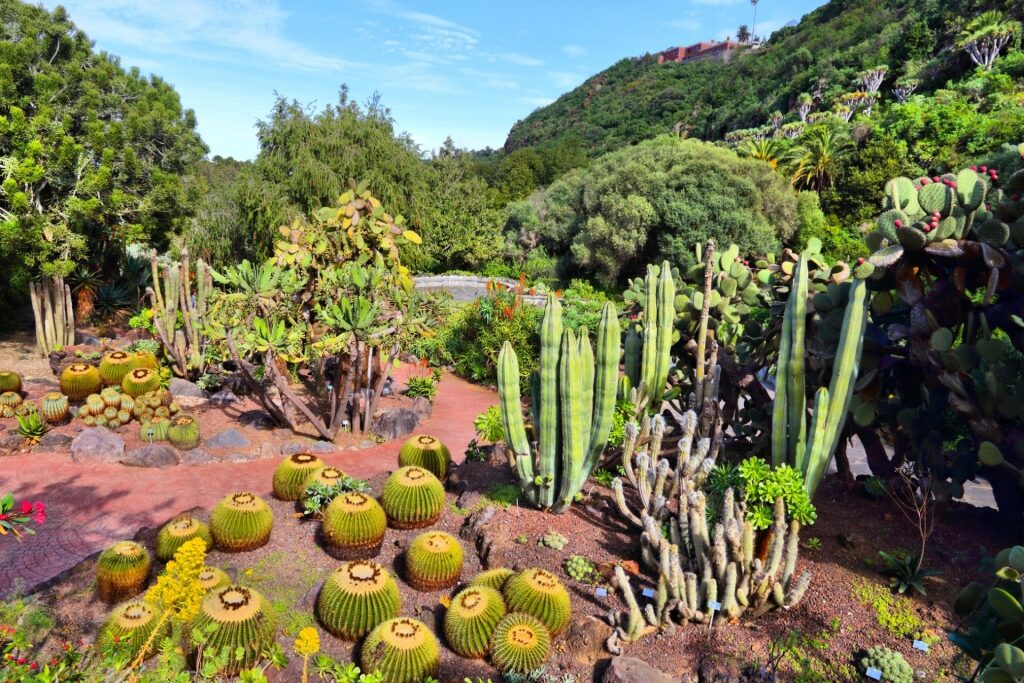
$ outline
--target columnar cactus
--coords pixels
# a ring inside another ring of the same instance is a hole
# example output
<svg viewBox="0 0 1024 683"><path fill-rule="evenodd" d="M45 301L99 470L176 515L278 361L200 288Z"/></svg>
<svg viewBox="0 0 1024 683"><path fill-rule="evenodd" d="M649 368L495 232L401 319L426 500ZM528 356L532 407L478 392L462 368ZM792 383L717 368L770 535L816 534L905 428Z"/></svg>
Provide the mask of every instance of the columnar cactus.
<svg viewBox="0 0 1024 683"><path fill-rule="evenodd" d="M534 387L532 417L536 442L531 445L524 423L520 392L518 359L510 343L506 343L499 357L498 374L501 409L508 443L516 458L516 475L525 498L533 504L556 513L565 511L590 475L606 445L613 421L620 353L619 341L620 333L615 307L605 303L598 331L596 359L584 327L578 336L571 330L563 330L561 304L552 295L548 299L542 324L540 372Z"/></svg>
<svg viewBox="0 0 1024 683"><path fill-rule="evenodd" d="M670 353L674 340L674 327L676 316L676 285L670 264L665 260L660 268L649 264L642 290L635 293L643 297L643 311L642 334L632 324L627 330L625 369L631 385L649 394L651 412L659 412L662 400L668 385L668 378L671 362Z"/></svg>
<svg viewBox="0 0 1024 683"><path fill-rule="evenodd" d="M829 388L821 387L816 394L812 420L809 429L806 422L805 337L808 289L807 258L800 257L785 314L776 369L776 390L772 420L772 460L775 467L787 462L804 473L806 490L813 496L837 447L848 413L854 386L857 379L867 315L866 301L867 293L865 280L856 279L851 282Z"/></svg>

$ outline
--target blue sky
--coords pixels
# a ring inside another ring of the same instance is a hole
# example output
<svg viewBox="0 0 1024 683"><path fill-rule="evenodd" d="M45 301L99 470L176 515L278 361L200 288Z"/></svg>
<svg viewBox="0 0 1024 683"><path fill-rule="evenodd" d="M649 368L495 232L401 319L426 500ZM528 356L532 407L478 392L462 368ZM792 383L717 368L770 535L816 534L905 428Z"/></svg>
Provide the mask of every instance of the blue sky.
<svg viewBox="0 0 1024 683"><path fill-rule="evenodd" d="M347 83L354 98L362 102L377 89L394 115L399 130L408 131L425 150L436 148L449 134L461 148L501 147L511 124L620 59L704 39L732 36L741 23L751 24L754 12L749 0L683 0L672 3L631 3L602 0L520 0L511 2L379 0L63 0L74 22L94 40L98 48L120 56L123 64L160 75L178 89L185 106L196 110L201 134L213 153L251 159L257 152L253 123L268 112L276 93L319 106L336 101L339 84ZM822 4L823 0L760 0L756 32L769 33ZM43 4L50 8L59 3L47 0Z"/></svg>

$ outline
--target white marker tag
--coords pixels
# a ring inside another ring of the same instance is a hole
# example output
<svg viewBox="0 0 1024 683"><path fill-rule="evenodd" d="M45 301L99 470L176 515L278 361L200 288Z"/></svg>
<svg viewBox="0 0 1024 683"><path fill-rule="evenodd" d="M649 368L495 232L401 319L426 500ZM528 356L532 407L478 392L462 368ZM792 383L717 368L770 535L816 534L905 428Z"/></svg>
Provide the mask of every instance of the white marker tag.
<svg viewBox="0 0 1024 683"><path fill-rule="evenodd" d="M602 587L598 587L595 591L595 596L600 598L607 597L608 593L606 589Z"/></svg>
<svg viewBox="0 0 1024 683"><path fill-rule="evenodd" d="M652 598L656 595L655 594L654 590L650 588L644 588L642 592L643 597L648 598Z"/></svg>
<svg viewBox="0 0 1024 683"><path fill-rule="evenodd" d="M721 603L714 601L708 601L708 608L713 611L721 611Z"/></svg>
<svg viewBox="0 0 1024 683"><path fill-rule="evenodd" d="M929 652L929 645L925 642L918 640L913 641L913 648L920 651L925 652Z"/></svg>
<svg viewBox="0 0 1024 683"><path fill-rule="evenodd" d="M879 669L872 667L868 667L865 673L866 677L875 680L882 681L882 673Z"/></svg>

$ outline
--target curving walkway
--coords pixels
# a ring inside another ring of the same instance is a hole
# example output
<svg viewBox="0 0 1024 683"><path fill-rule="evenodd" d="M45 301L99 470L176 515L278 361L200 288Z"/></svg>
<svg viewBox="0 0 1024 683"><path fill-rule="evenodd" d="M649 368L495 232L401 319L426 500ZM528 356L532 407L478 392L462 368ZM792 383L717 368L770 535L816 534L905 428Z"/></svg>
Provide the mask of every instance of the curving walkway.
<svg viewBox="0 0 1024 683"><path fill-rule="evenodd" d="M181 466L161 470L133 468L117 464L74 464L66 453L34 453L0 458L0 492L13 491L17 499L44 500L48 517L35 536L27 536L20 543L8 537L0 538L0 597L20 586L31 587L50 580L116 540L133 537L141 527L159 525L177 513L196 507L210 508L227 493L244 489L269 497L272 473L279 460L269 459L252 462ZM494 392L447 374L441 381L431 417L417 429L436 436L449 446L454 458L460 460L469 441L474 438L473 418L498 400ZM397 450L404 438L362 450L348 450L320 457L354 477L367 478L396 467Z"/></svg>

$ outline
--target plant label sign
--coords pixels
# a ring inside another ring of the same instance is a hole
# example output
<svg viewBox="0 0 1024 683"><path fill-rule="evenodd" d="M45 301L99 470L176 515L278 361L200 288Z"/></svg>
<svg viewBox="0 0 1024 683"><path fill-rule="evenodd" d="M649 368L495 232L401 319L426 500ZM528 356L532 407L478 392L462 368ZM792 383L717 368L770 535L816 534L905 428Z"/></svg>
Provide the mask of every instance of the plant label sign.
<svg viewBox="0 0 1024 683"><path fill-rule="evenodd" d="M655 593L653 589L649 588L644 588L642 592L643 597L647 598L649 599L654 597Z"/></svg>
<svg viewBox="0 0 1024 683"><path fill-rule="evenodd" d="M920 651L925 652L929 652L929 645L922 641L918 640L914 640L913 644L913 648Z"/></svg>
<svg viewBox="0 0 1024 683"><path fill-rule="evenodd" d="M595 596L601 598L607 597L608 593L606 588L602 587L598 587L595 591Z"/></svg>
<svg viewBox="0 0 1024 683"><path fill-rule="evenodd" d="M868 667L865 672L866 677L870 679L881 681L882 679L882 673L879 669L872 667Z"/></svg>
<svg viewBox="0 0 1024 683"><path fill-rule="evenodd" d="M721 603L714 601L708 601L708 608L713 611L721 611Z"/></svg>

